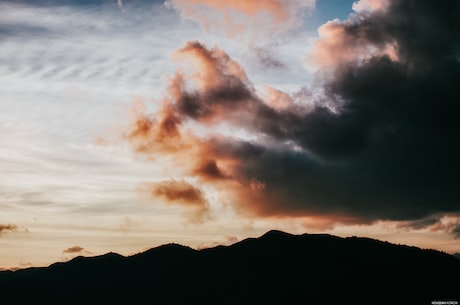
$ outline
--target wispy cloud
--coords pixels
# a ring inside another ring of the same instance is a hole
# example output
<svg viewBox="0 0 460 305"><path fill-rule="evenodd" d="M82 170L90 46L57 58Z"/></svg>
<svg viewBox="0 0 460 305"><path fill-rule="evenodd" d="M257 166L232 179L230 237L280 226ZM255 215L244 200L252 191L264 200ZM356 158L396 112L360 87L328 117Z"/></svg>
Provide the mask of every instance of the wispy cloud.
<svg viewBox="0 0 460 305"><path fill-rule="evenodd" d="M63 259L67 261L77 256L85 256L92 255L93 253L80 246L77 245L64 249L62 252Z"/></svg>
<svg viewBox="0 0 460 305"><path fill-rule="evenodd" d="M8 231L12 232L13 231L17 231L19 229L17 225L11 224L0 224L0 237L3 233Z"/></svg>
<svg viewBox="0 0 460 305"><path fill-rule="evenodd" d="M183 18L190 19L198 23L207 31L217 28L223 30L229 37L236 38L249 37L254 40L262 33L267 37L276 33L283 32L293 27L301 25L304 12L312 9L315 4L315 0L295 0L291 1L269 0L255 1L233 0L228 1L214 0L170 0L165 3L170 6L180 11Z"/></svg>
<svg viewBox="0 0 460 305"><path fill-rule="evenodd" d="M86 250L83 249L85 248L83 248L79 246L72 246L74 247L70 247L64 250L63 249L63 253L81 253Z"/></svg>
<svg viewBox="0 0 460 305"><path fill-rule="evenodd" d="M19 226L15 224L8 223L6 224L0 224L0 237L3 235L7 234L8 232L12 232L21 233L28 232L28 229L23 227L19 227Z"/></svg>
<svg viewBox="0 0 460 305"><path fill-rule="evenodd" d="M37 5L26 1L0 2L0 11L5 12L0 24L0 47L0 79L2 86L0 93L0 138L3 144L0 150L0 163L4 174L0 179L0 185L7 193L8 204L13 207L46 205L61 210L80 210L90 202L94 203L90 209L98 209L111 202L128 201L122 190L127 192L136 187L127 182L132 179L142 181L142 166L136 166L126 155L119 151L107 158L107 153L111 154L110 147L94 146L94 138L109 126L117 112L123 112L123 107L131 102L133 95L151 95L161 83L164 72L168 70L169 44L174 45L174 39L181 42L180 31L174 27L175 22L174 15L164 9L160 15L161 6L150 6L123 12L100 5Z"/></svg>
<svg viewBox="0 0 460 305"><path fill-rule="evenodd" d="M109 86L115 83L134 86L146 85L153 82L167 69L158 66L162 61L155 58L167 58L169 49L161 48L165 40L163 36L166 29L174 23L174 15L166 11L155 18L150 18L155 9L131 11L127 14L91 6L82 8L76 8L71 6L39 7L2 3L0 10L8 12L0 25L8 31L2 32L3 37L8 39L2 43L1 61L4 73L12 74L16 77L38 80L66 85L73 84L99 83L98 86ZM169 36L168 39L174 38L181 42L180 36ZM142 37L132 35L136 33L142 33ZM131 86L132 94L136 90ZM6 61L7 57L15 60Z"/></svg>

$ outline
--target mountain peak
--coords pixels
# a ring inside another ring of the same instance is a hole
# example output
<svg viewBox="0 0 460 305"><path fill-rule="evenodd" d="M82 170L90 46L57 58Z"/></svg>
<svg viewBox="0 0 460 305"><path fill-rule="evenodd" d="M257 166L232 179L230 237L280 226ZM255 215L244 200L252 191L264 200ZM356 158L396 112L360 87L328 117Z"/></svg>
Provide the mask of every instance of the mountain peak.
<svg viewBox="0 0 460 305"><path fill-rule="evenodd" d="M280 238L291 237L295 235L279 230L271 230L269 231L268 231L259 238L262 238L264 239L269 238Z"/></svg>
<svg viewBox="0 0 460 305"><path fill-rule="evenodd" d="M399 303L427 304L440 298L457 300L460 296L458 291L460 268L460 260L440 252L358 238L345 238L324 234L309 234L295 235L277 230L270 230L258 238L250 238L228 247L217 247L199 251L174 243L166 244L126 258L117 254L111 253L93 258L80 258L56 266L21 272L0 272L0 287L6 292L2 294L2 305L13 304L62 304L62 300L71 300L75 303L84 303L89 299L99 304L124 304L131 303L176 304L194 303L205 304L270 304L293 303L308 296L308 301L314 303L318 300L324 301L326 295L328 303L345 303L366 304L368 300L361 295L363 291L378 298L372 300L373 304L388 304L397 299ZM439 270L450 280L439 282Z"/></svg>

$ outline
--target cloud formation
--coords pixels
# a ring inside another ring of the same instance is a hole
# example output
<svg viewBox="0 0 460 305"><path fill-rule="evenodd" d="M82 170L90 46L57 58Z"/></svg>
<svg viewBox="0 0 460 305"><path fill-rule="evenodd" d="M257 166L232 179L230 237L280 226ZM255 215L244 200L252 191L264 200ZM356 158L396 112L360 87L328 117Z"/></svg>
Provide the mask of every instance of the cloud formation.
<svg viewBox="0 0 460 305"><path fill-rule="evenodd" d="M208 203L202 191L191 184L183 180L170 180L168 181L163 181L146 185L147 190L152 197L160 199L171 205L177 205L183 207L185 211L185 215L188 220L193 223L200 223L210 218Z"/></svg>
<svg viewBox="0 0 460 305"><path fill-rule="evenodd" d="M77 253L81 253L85 252L85 249L83 247L77 246L72 246L74 247L70 247L62 251L62 253L66 254L67 253L73 253L71 254Z"/></svg>
<svg viewBox="0 0 460 305"><path fill-rule="evenodd" d="M87 250L84 248L80 246L76 245L63 250L62 253L62 258L66 261L78 256L90 255L93 253L92 252Z"/></svg>
<svg viewBox="0 0 460 305"><path fill-rule="evenodd" d="M0 236L1 236L5 233L3 232L11 231L9 232L14 232L20 229L19 228L17 225L13 224L0 224Z"/></svg>
<svg viewBox="0 0 460 305"><path fill-rule="evenodd" d="M29 232L28 228L24 227L21 227L15 224L7 223L9 224L0 224L0 237L3 235L7 234L8 232L21 233L27 233Z"/></svg>
<svg viewBox="0 0 460 305"><path fill-rule="evenodd" d="M460 238L460 215L457 213L450 214L437 214L431 215L427 217L414 220L410 221L404 221L399 223L399 227L405 229L409 228L410 229L422 230L426 230L430 232L445 232L449 233L455 237L453 238Z"/></svg>
<svg viewBox="0 0 460 305"><path fill-rule="evenodd" d="M387 0L360 0L355 2L354 2L352 7L354 11L359 12L364 12L380 10L384 10L388 7L389 1Z"/></svg>
<svg viewBox="0 0 460 305"><path fill-rule="evenodd" d="M209 31L213 28L223 29L228 36L233 37L240 37L257 27L257 33L264 32L272 34L283 31L301 23L302 12L312 9L315 4L315 0L294 0L290 1L272 0L249 1L243 0L170 0L165 2L169 7L173 7L180 12L183 18L192 20L199 23L205 30Z"/></svg>
<svg viewBox="0 0 460 305"><path fill-rule="evenodd" d="M383 18L385 22L389 21L387 9L390 3L385 0L362 0L354 3L353 8L355 12L345 21L340 21L336 19L328 22L318 28L318 33L320 37L316 42L310 56L313 63L321 67L328 66L335 66L349 62L364 62L377 57L386 56L393 61L398 61L398 39L392 35L390 31L378 27L381 23L378 19Z"/></svg>
<svg viewBox="0 0 460 305"><path fill-rule="evenodd" d="M168 93L159 112L154 114L139 112L133 129L126 134L138 151L149 154L163 152L182 165L182 174L218 188L230 200L237 211L251 215L269 217L327 217L341 223L371 223L378 220L412 221L436 215L458 215L460 198L457 191L460 148L456 140L460 128L458 121L460 110L456 79L460 79L459 3L450 0L441 7L430 1L387 1L363 1L355 5L356 12L347 20L328 23L319 30L321 35L312 52L320 67L319 86L293 95L274 89L267 90L270 98L258 94L241 66L218 48L209 49L197 42L189 42L176 53L192 66L181 70L171 78ZM221 132L223 126L229 130L243 131L251 136L237 138ZM208 131L201 134L189 126L197 126Z"/></svg>

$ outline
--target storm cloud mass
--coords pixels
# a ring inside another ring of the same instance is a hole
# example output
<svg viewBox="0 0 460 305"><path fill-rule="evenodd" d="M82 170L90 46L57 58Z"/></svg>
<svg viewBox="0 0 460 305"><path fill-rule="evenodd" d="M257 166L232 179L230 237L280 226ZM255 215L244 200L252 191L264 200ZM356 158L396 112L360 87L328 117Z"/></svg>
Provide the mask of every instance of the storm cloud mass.
<svg viewBox="0 0 460 305"><path fill-rule="evenodd" d="M414 221L442 215L458 217L460 210L460 196L458 190L460 112L458 86L460 70L460 4L456 1L446 1L441 4L430 1L363 1L346 21L332 21L319 28L320 38L312 49L311 59L318 64L317 81L318 87L307 89L298 94L287 94L273 88L264 96L254 89L243 68L218 48L209 49L198 42L189 42L177 53L193 66L190 70L179 70L172 79L162 110L155 114L141 113L127 137L135 143L137 150L146 153L165 152L174 158L189 158L184 170L186 175L218 188L228 196L237 210L251 215L280 217L289 216L326 216L342 223L369 223L379 220ZM188 124L197 124L209 130L221 123L243 130L253 136L251 140L216 133L200 137L184 127ZM282 107L275 107L274 99L282 99Z"/></svg>

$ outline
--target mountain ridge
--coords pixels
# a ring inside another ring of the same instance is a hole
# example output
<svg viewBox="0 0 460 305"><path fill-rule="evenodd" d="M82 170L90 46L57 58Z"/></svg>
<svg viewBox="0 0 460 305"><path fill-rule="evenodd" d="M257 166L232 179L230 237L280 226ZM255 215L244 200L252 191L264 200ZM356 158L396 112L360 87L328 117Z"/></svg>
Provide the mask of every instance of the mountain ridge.
<svg viewBox="0 0 460 305"><path fill-rule="evenodd" d="M198 250L175 243L170 243L128 256L112 253L90 257L77 257L67 262L53 264L47 267L22 269L14 272L0 272L0 285L2 293L2 304L60 304L64 302L78 305L89 299L97 300L96 304L145 304L182 304L186 303L205 304L279 304L295 302L303 298L307 303L323 300L327 303L352 301L356 304L366 304L370 301L363 295L368 294L374 297L373 304L428 304L436 300L459 300L459 288L460 260L444 252L405 245L398 245L374 239L359 237L341 237L325 234L291 234L281 231L272 230L256 238L248 238L228 246L217 246Z"/></svg>

